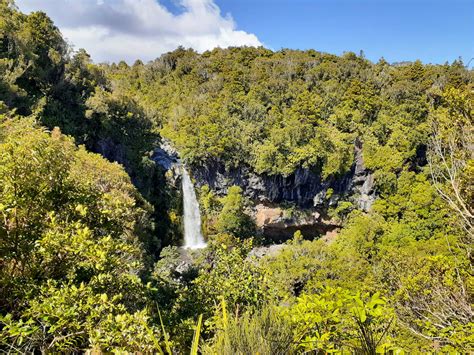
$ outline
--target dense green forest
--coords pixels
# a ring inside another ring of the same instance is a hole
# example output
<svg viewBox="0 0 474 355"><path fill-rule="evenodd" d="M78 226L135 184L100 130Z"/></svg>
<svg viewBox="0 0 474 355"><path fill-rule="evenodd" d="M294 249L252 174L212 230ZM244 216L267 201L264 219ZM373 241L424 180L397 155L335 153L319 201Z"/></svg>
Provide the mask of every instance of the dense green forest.
<svg viewBox="0 0 474 355"><path fill-rule="evenodd" d="M414 62L391 64L382 59L375 64L354 52L338 56L321 52L239 47L198 53L181 47L150 62L95 64L84 50L73 51L49 17L41 11L23 15L11 0L0 0L0 351L16 353L101 351L212 354L274 354L348 352L368 354L431 351L468 353L474 351L474 279L473 275L474 171L474 73L459 60L441 66ZM207 248L188 252L179 247L182 236L180 193L151 155L165 138L192 170L201 166L247 167L258 175L287 177L304 168L327 181L343 177L354 165L356 143L360 145L365 166L373 174L377 199L368 211L361 210L348 199L340 199L325 211L339 225L336 235L306 237L298 231L275 251L256 256L255 249L269 247L250 212L255 204L238 185L221 195L205 185L198 191Z"/></svg>

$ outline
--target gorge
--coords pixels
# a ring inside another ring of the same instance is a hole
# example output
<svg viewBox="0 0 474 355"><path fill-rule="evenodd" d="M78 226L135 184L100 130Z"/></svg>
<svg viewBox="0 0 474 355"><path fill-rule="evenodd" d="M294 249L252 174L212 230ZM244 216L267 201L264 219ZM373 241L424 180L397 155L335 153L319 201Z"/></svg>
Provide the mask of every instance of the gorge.
<svg viewBox="0 0 474 355"><path fill-rule="evenodd" d="M0 353L109 353L222 355L245 354L278 355L320 353L374 354L429 353L474 353L473 274L473 173L474 71L459 60L444 64L371 61L361 52L336 55L318 51L245 47L216 48L202 52L180 47L149 62L95 63L86 50L74 50L45 12L22 13L12 0L0 0ZM108 12L121 2L131 4L149 16L145 6L159 1L87 1ZM65 2L72 18L90 20L71 1L57 0L52 6ZM104 18L127 22L117 10ZM124 27L124 33L142 21Z"/></svg>
<svg viewBox="0 0 474 355"><path fill-rule="evenodd" d="M289 176L257 174L249 167L244 165L234 168L227 168L220 162L210 162L204 165L191 165L187 171L180 161L178 153L169 141L164 140L159 147L155 149L152 158L168 175L171 187L181 180L183 204L184 245L203 245L197 232L201 227L199 207L189 173L193 176L197 189L208 186L213 193L221 197L226 195L230 187L238 185L252 206L247 212L254 221L259 233L274 242L282 242L291 238L298 229L307 238L321 237L329 233L332 234L340 228L339 222L330 219L327 212L341 201L347 201L360 210L368 212L377 197L372 172L364 166L361 143L357 140L354 145L354 162L347 174L324 181L317 171L301 168ZM290 207L291 213L284 212Z"/></svg>

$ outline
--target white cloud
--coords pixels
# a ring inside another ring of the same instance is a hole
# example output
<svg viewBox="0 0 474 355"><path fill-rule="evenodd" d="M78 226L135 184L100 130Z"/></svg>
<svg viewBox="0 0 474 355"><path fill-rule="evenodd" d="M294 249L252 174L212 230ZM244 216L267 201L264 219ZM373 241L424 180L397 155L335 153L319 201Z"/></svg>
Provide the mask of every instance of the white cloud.
<svg viewBox="0 0 474 355"><path fill-rule="evenodd" d="M258 46L263 45L255 35L237 29L234 21L230 15L223 16L213 0L176 0L182 11L178 14L174 14L156 0L20 0L16 2L23 12L43 10L53 19L64 35L76 48L85 48L96 62L125 60L131 62L138 58L146 61L154 59L163 53L174 49L179 46L191 47L200 52L217 47L239 46L243 45Z"/></svg>

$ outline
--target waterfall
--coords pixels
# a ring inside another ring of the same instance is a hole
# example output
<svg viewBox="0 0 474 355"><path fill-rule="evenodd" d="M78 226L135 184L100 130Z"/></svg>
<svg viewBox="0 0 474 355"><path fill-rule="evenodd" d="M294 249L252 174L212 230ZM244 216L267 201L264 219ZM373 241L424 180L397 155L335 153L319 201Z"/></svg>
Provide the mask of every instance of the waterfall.
<svg viewBox="0 0 474 355"><path fill-rule="evenodd" d="M189 175L185 168L182 166L182 188L183 198L184 220L184 248L196 249L205 247L206 246L201 229L201 218L198 201L197 200L195 191Z"/></svg>

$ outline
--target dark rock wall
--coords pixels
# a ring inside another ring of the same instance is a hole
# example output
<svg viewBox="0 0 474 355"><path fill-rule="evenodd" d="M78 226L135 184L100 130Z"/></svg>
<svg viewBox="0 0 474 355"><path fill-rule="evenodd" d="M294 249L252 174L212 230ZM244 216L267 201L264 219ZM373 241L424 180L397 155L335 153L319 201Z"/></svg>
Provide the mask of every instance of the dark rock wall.
<svg viewBox="0 0 474 355"><path fill-rule="evenodd" d="M198 186L209 185L217 194L225 194L230 186L237 185L243 189L246 196L256 201L276 203L291 202L303 208L312 208L322 209L326 208L327 204L332 205L342 198L346 198L353 201L360 209L368 211L375 199L374 183L372 173L364 168L360 144L356 142L354 163L350 171L342 176L323 181L318 173L308 169L300 168L289 176L258 174L254 173L248 166L226 169L224 165L218 162L213 162L203 166L192 166L192 173ZM333 192L328 202L326 196L329 189Z"/></svg>
<svg viewBox="0 0 474 355"><path fill-rule="evenodd" d="M323 181L317 172L307 169L300 168L289 176L257 174L248 167L244 165L234 168L226 168L223 163L216 161L200 166L193 166L189 169L197 186L209 185L214 192L220 195L225 195L229 187L237 185L243 189L245 195L254 201L265 209L272 205L278 211L278 205L289 203L295 204L303 212L319 211L308 217L298 217L287 220L280 216L275 220L269 219L259 225L263 234L273 241L280 242L289 239L298 229L306 237L312 237L324 235L336 231L340 226L329 221L324 218L330 206L334 206L342 199L350 201L361 210L369 211L376 197L373 174L364 167L361 144L357 141L354 146L354 162L349 172L342 176L336 177ZM167 142L156 150L152 158L158 165L168 172L168 182L177 189L180 180L181 164L177 154ZM258 210L253 216L258 221Z"/></svg>

